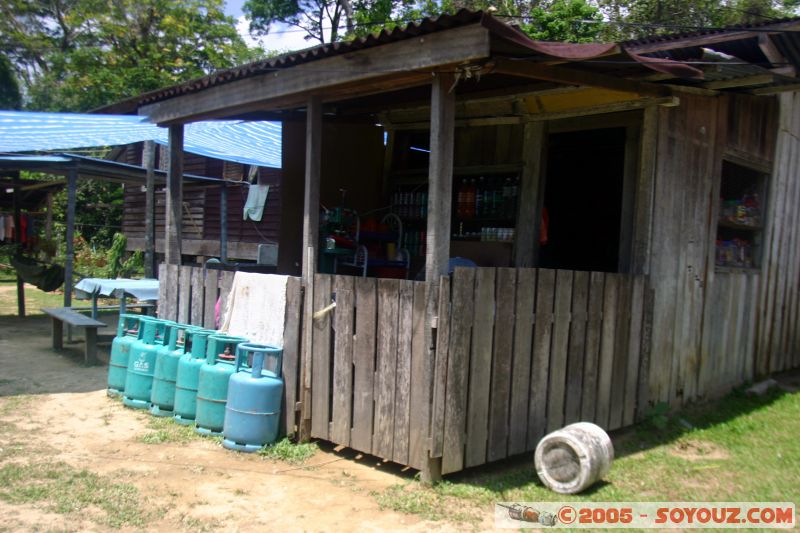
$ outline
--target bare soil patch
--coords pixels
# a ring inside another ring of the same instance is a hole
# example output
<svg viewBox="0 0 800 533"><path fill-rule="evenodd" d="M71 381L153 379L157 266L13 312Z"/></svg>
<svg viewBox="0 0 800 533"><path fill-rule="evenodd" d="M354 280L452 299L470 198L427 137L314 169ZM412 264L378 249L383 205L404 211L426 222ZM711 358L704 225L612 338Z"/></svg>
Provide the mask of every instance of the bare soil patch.
<svg viewBox="0 0 800 533"><path fill-rule="evenodd" d="M103 505L105 493L120 500L120 507L132 503L124 499L129 487L136 497L120 530L209 531L221 528L230 531L416 531L463 529L464 524L422 520L415 516L381 509L375 495L409 479L393 465L382 464L377 458L323 448L301 466L225 450L213 439L194 439L184 443L145 444L140 438L148 433L149 414L128 409L105 394L106 366L83 367L80 343L59 354L50 349L49 323L46 318L1 318L0 323L0 457L0 476L13 480L0 489L0 531L105 531L114 527ZM73 472L84 488L62 488L46 477L49 470ZM15 487L53 491L46 499L34 502L14 500L38 497ZM484 521L469 528L491 528L489 511ZM74 489L78 503L64 496ZM42 480L18 479L42 474Z"/></svg>

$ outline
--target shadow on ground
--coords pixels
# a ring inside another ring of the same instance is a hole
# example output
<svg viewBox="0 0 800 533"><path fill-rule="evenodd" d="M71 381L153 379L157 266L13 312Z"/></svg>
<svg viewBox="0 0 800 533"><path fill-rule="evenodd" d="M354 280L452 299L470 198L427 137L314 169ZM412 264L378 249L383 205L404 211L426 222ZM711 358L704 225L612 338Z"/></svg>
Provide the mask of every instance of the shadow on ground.
<svg viewBox="0 0 800 533"><path fill-rule="evenodd" d="M75 393L105 389L110 342L100 344L98 351L99 365L85 367L84 362L82 333L75 333L73 343L64 343L64 349L57 352L52 347L50 318L46 316L13 317L3 316L0 320L0 371L0 397L22 394ZM110 325L115 323L117 315L102 315L101 319ZM105 328L104 337L114 334L114 327Z"/></svg>

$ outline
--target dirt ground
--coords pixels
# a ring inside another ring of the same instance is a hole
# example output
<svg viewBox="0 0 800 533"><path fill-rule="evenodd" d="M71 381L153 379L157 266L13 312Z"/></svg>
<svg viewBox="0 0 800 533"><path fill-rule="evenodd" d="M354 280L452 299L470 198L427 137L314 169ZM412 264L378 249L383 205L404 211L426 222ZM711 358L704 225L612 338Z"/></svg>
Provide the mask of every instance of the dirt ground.
<svg viewBox="0 0 800 533"><path fill-rule="evenodd" d="M145 530L310 531L443 531L463 528L463 524L424 521L415 516L380 509L374 494L409 479L411 474L401 472L396 465L381 465L376 458L357 456L350 451L319 450L303 467L225 450L214 440L194 439L186 443L145 444L140 437L148 432L149 415L126 408L105 394L107 366L83 367L81 344L74 344L60 354L50 348L49 319L42 317L23 319L0 317L0 428L0 469L5 465L60 461L78 469L86 469L106 480L134 484L144 506L157 505L162 511L146 522ZM52 512L45 503L10 503L0 498L0 531L103 531L111 528L100 519L98 509L86 508L79 512ZM489 509L485 520L468 528L486 529L492 527ZM122 531L143 529L139 527L123 526ZM2 453L4 447L19 453Z"/></svg>

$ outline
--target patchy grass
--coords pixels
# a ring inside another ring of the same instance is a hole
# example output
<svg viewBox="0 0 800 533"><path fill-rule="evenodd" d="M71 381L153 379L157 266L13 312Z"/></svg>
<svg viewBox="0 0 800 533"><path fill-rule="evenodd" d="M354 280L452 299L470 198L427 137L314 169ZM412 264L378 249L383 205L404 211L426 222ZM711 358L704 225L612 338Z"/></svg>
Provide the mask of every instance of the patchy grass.
<svg viewBox="0 0 800 533"><path fill-rule="evenodd" d="M217 531L222 528L222 524L219 520L204 518L197 518L186 515L180 520L181 524L185 529L194 533L202 533L206 532Z"/></svg>
<svg viewBox="0 0 800 533"><path fill-rule="evenodd" d="M314 443L307 443L295 444L288 438L284 438L273 445L263 448L258 452L260 456L267 459L276 460L292 464L302 465L315 454L319 447Z"/></svg>
<svg viewBox="0 0 800 533"><path fill-rule="evenodd" d="M162 513L163 509L155 506L139 493L133 485L126 483L116 483L85 470L79 470L61 462L27 464L5 464L0 467L0 500L15 504L37 504L52 512L63 514L81 515L104 525L115 528L129 526L142 527Z"/></svg>
<svg viewBox="0 0 800 533"><path fill-rule="evenodd" d="M666 421L650 421L612 435L617 457L607 478L579 496L556 495L539 482L532 464L532 454L460 473L433 487L427 487L415 482L393 487L375 495L380 506L429 518L452 518L447 508L453 501L485 510L496 501L790 501L800 505L800 421L800 393L789 394L775 391L763 397L748 397L738 390L720 402L691 407Z"/></svg>
<svg viewBox="0 0 800 533"><path fill-rule="evenodd" d="M34 286L29 284L25 284L25 300L26 314L31 315L44 314L39 310L44 307L59 307L63 306L63 292L60 290L48 293L40 290ZM0 316L7 315L17 315L17 303L16 278L9 275L5 275L0 280Z"/></svg>
<svg viewBox="0 0 800 533"><path fill-rule="evenodd" d="M434 521L445 520L457 522L475 523L481 520L481 512L477 509L456 498L451 497L438 490L431 490L414 481L393 485L383 491L371 493L381 508L405 513L418 515L425 519Z"/></svg>
<svg viewBox="0 0 800 533"><path fill-rule="evenodd" d="M0 417L7 417L25 409L32 402L32 396L19 394L19 395L0 397Z"/></svg>
<svg viewBox="0 0 800 533"><path fill-rule="evenodd" d="M198 440L204 438L193 431L195 426L186 426L178 424L170 417L159 417L149 416L147 420L147 426L151 431L140 436L138 440L143 443L148 444L175 443L182 444L187 443L193 440Z"/></svg>

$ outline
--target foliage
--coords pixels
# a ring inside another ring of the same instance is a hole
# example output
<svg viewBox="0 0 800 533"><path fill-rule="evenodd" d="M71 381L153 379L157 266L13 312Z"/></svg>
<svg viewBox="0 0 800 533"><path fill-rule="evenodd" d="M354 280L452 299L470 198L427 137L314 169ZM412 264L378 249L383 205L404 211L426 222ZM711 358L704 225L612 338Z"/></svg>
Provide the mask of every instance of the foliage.
<svg viewBox="0 0 800 533"><path fill-rule="evenodd" d="M507 0L496 2L485 0L440 0L353 0L351 9L347 0L248 0L243 8L251 20L251 30L258 34L267 34L274 23L285 24L306 31L306 39L323 43L364 36L372 32L404 25L411 21L457 11L458 9L487 10L518 23L522 29L537 39L582 42L593 40L600 31L600 26L590 21L600 20L599 10L584 0L539 0L535 1ZM347 31L343 32L342 27L347 21ZM347 16L348 11L352 13L352 17Z"/></svg>
<svg viewBox="0 0 800 533"><path fill-rule="evenodd" d="M0 53L0 109L9 110L20 109L22 101L18 83L11 64L5 55Z"/></svg>
<svg viewBox="0 0 800 533"><path fill-rule="evenodd" d="M609 0L598 0L598 4L606 19L611 22L605 32L605 37L617 40L629 38L636 38L659 33L670 33L690 30L695 27L720 27L743 23L761 23L783 17L797 15L798 0Z"/></svg>
<svg viewBox="0 0 800 533"><path fill-rule="evenodd" d="M123 191L122 186L116 183L96 180L78 180L76 192L76 229L89 245L103 249L108 248L112 243L114 234L121 229L122 221ZM66 227L66 216L67 192L65 187L54 195L53 203L54 209L54 235L61 236L65 235Z"/></svg>
<svg viewBox="0 0 800 533"><path fill-rule="evenodd" d="M258 451L263 458L282 461L292 464L302 464L315 455L318 448L316 444L312 443L294 443L288 438L284 438L271 446L267 446Z"/></svg>
<svg viewBox="0 0 800 533"><path fill-rule="evenodd" d="M223 0L76 0L49 2L22 0L0 0L0 7L5 15L0 21L0 44L7 53L25 90L28 108L40 110L83 111L105 105L121 99L206 74L215 69L228 67L251 58L252 54L238 35L232 19L223 14Z"/></svg>
<svg viewBox="0 0 800 533"><path fill-rule="evenodd" d="M113 236L112 243L109 249L95 247L89 244L80 233L77 233L73 241L74 247L74 258L75 272L81 276L106 278L129 277L140 275L143 271L144 263L142 253L137 251L128 256L126 250L127 238L122 234L118 233Z"/></svg>

